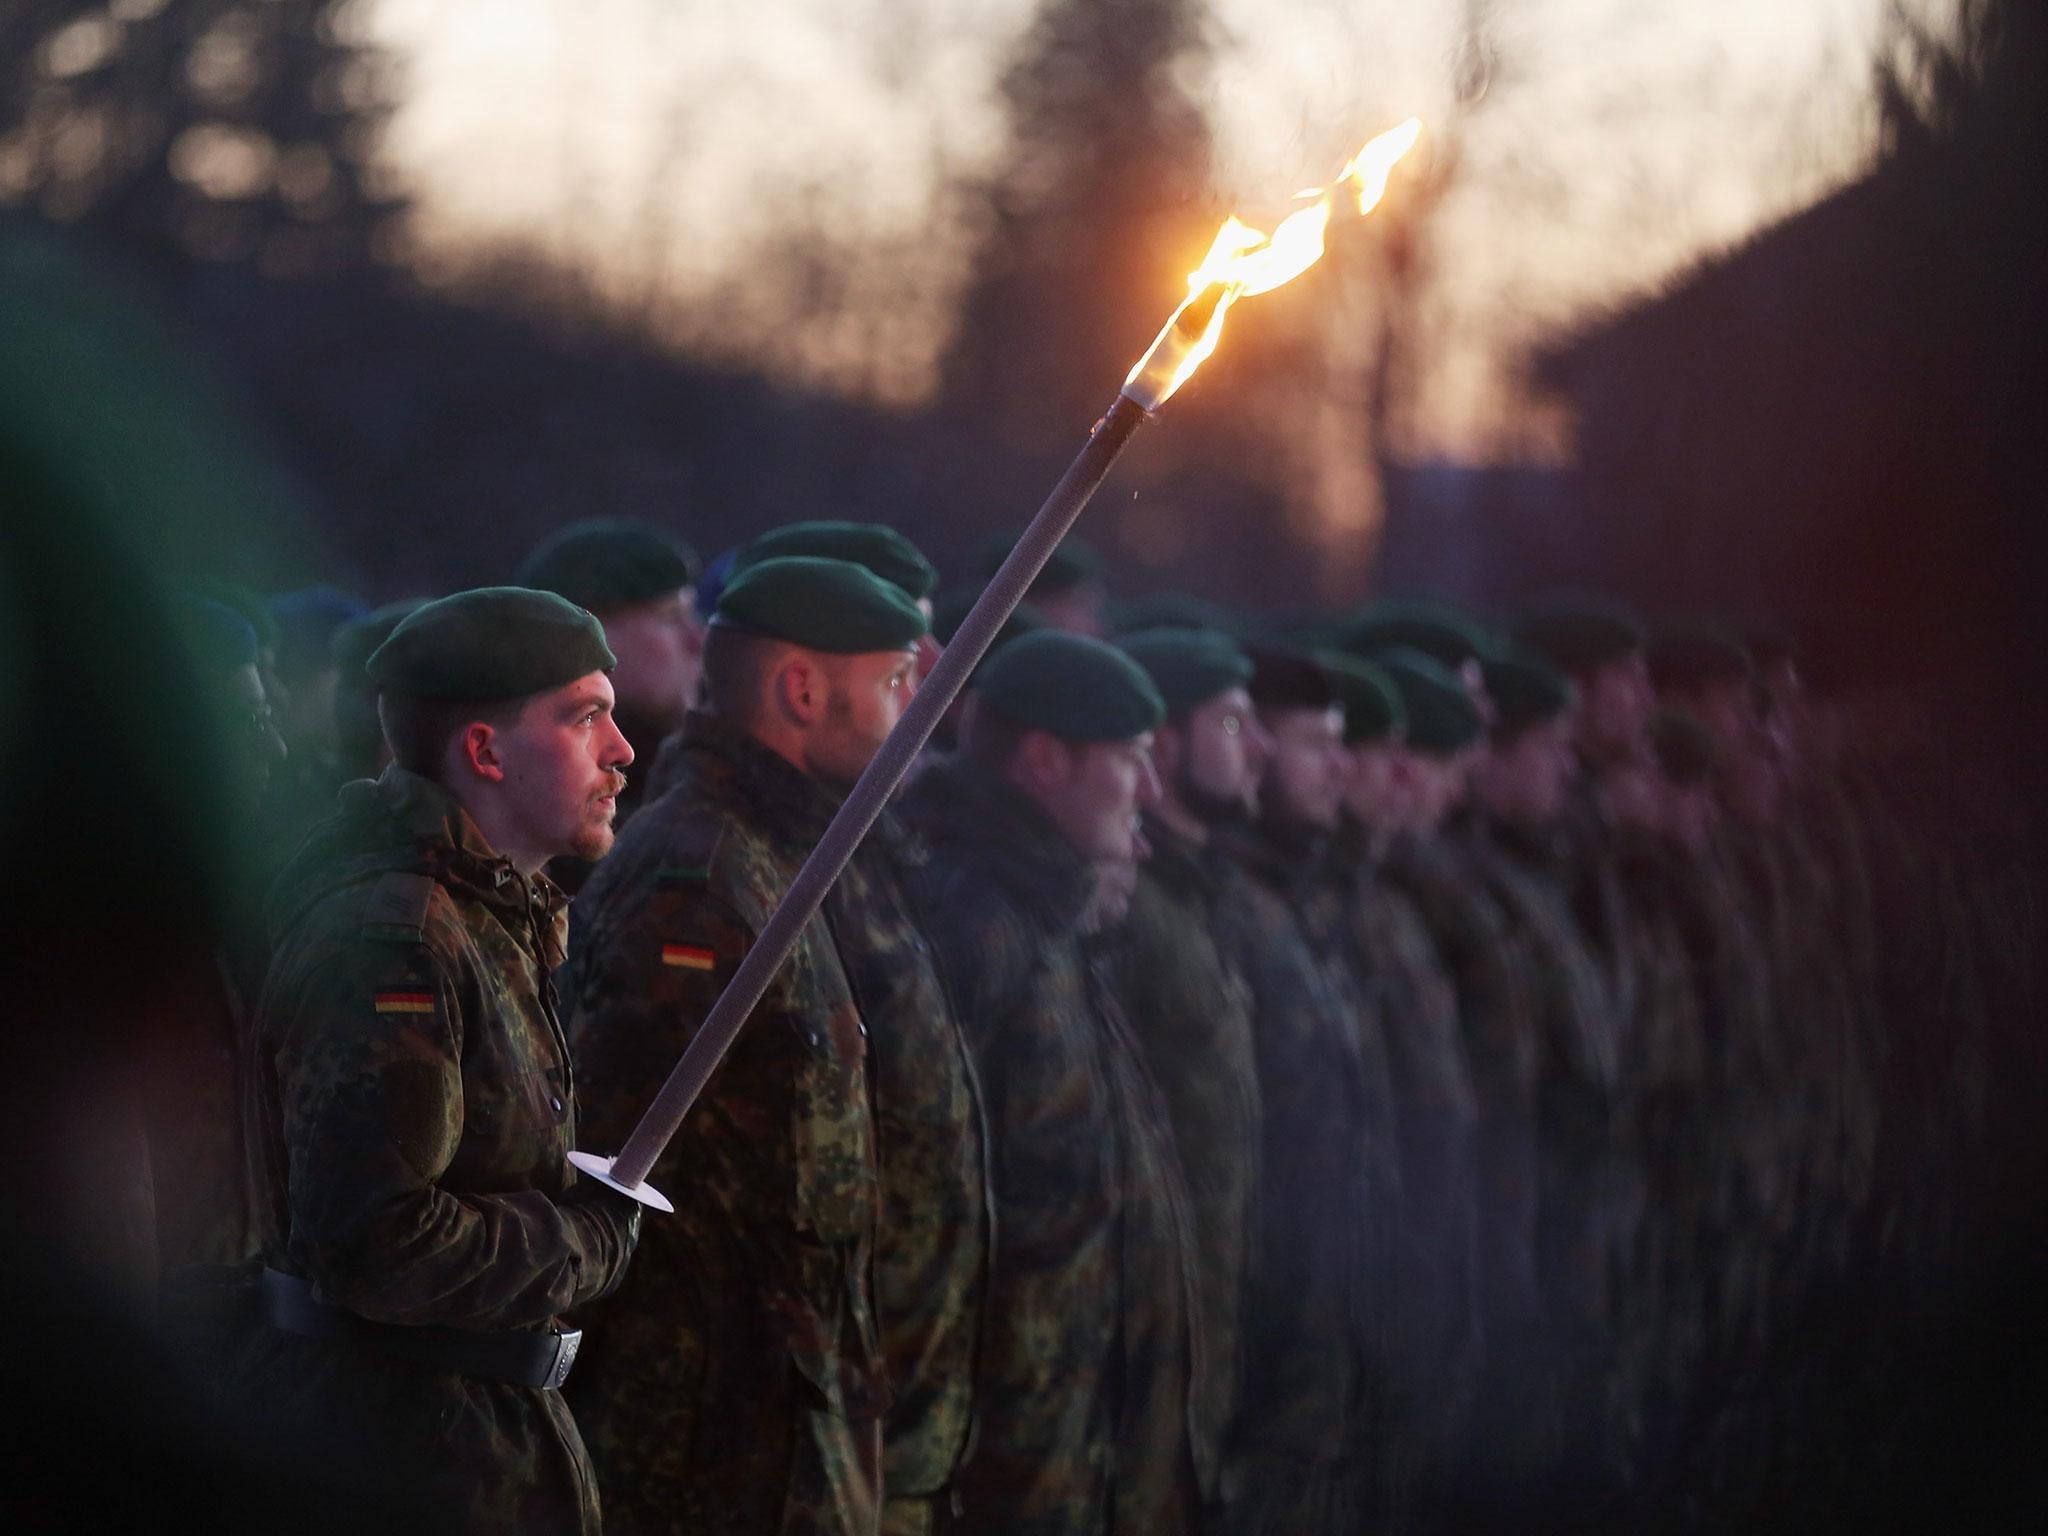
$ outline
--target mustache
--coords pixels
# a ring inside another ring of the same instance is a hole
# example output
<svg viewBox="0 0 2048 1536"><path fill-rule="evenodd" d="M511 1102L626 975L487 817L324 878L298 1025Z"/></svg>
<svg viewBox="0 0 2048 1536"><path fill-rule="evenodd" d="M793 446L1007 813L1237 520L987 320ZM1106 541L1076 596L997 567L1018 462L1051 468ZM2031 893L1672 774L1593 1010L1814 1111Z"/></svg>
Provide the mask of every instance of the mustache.
<svg viewBox="0 0 2048 1536"><path fill-rule="evenodd" d="M607 783L609 787L599 789L590 797L593 801L609 796L615 798L623 792L628 781L623 773L614 771L608 778Z"/></svg>

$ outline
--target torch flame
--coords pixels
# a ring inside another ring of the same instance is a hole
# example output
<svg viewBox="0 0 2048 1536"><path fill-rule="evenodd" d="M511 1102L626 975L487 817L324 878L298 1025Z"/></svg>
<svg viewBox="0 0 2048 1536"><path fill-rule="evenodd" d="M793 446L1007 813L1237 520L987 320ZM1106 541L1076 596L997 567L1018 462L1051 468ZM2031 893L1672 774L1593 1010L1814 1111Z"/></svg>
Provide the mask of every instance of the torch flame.
<svg viewBox="0 0 2048 1536"><path fill-rule="evenodd" d="M1189 295L1124 382L1124 392L1148 411L1157 410L1216 348L1228 310L1238 297L1268 292L1299 276L1321 258L1336 196L1347 187L1355 188L1360 215L1368 213L1382 200L1392 168L1418 140L1422 124L1414 117L1367 142L1330 185L1298 194L1312 202L1285 217L1269 235L1232 215L1227 218L1200 265L1189 276Z"/></svg>

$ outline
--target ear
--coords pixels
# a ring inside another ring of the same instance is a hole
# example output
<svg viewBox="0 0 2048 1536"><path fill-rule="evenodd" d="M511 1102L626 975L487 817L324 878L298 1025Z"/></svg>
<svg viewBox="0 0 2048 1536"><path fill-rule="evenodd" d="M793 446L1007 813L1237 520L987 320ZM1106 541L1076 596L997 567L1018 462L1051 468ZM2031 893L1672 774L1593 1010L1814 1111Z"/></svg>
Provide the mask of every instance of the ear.
<svg viewBox="0 0 2048 1536"><path fill-rule="evenodd" d="M502 782L506 775L496 731L489 723L478 721L469 723L455 739L453 749L461 767L468 773L490 782Z"/></svg>
<svg viewBox="0 0 2048 1536"><path fill-rule="evenodd" d="M1068 776L1072 754L1064 741L1049 732L1028 729L1020 737L1013 764L1029 786L1048 788L1062 784Z"/></svg>
<svg viewBox="0 0 2048 1536"><path fill-rule="evenodd" d="M808 726L824 715L830 693L822 671L806 657L792 655L776 671L772 688L777 709L793 723Z"/></svg>

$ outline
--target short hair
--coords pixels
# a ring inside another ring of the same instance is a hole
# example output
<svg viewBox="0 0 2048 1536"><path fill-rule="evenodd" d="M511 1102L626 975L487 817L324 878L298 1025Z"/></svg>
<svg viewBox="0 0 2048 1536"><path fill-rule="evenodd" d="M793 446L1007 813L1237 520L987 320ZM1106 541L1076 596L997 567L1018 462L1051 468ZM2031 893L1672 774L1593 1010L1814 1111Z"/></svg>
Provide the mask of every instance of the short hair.
<svg viewBox="0 0 2048 1536"><path fill-rule="evenodd" d="M500 729L516 721L532 695L482 702L423 699L387 692L377 695L377 714L395 765L426 778L440 780L448 745L471 723L482 722Z"/></svg>
<svg viewBox="0 0 2048 1536"><path fill-rule="evenodd" d="M998 774L1006 772L1016 756L1023 738L1032 728L977 699L962 723L960 749L966 757L983 768Z"/></svg>
<svg viewBox="0 0 2048 1536"><path fill-rule="evenodd" d="M710 713L742 727L750 725L757 715L764 686L791 646L790 642L728 624L713 623L707 630L702 655L702 685Z"/></svg>

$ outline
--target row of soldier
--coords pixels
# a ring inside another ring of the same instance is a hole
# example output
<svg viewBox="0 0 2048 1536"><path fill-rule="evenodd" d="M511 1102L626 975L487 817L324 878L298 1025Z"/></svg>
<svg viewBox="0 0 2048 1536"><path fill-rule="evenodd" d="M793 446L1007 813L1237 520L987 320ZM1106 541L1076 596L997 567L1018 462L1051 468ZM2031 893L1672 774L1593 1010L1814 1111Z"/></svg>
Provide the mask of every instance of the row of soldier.
<svg viewBox="0 0 2048 1536"><path fill-rule="evenodd" d="M887 527L820 522L775 529L704 570L666 533L615 521L565 529L502 587L364 613L328 591L287 598L279 625L229 591L191 605L194 652L213 667L270 847L289 846L262 936L224 945L220 998L196 1001L154 1081L151 1145L166 1327L200 1358L228 1354L227 1407L461 1529L637 1531L1342 1532L1472 1525L1542 1507L1591 1524L1737 1508L1802 1441L1816 1398L1870 1363L1828 1303L1959 1238L1956 1183L2038 1088L2026 934L2027 904L1848 750L1842 718L1807 697L1789 648L1696 626L1651 634L1615 603L1553 598L1494 631L1440 602L1379 602L1332 623L1251 626L1189 598L1134 602L1109 622L1096 569L1065 550L986 659L936 748L864 844L650 1179L677 1209L655 1217L570 1170L565 1154L623 1141L933 659L933 567Z"/></svg>

